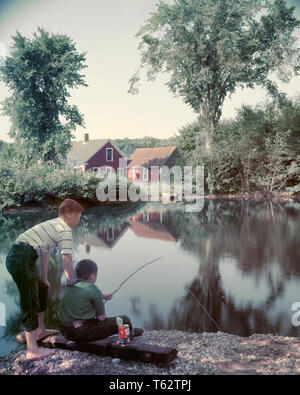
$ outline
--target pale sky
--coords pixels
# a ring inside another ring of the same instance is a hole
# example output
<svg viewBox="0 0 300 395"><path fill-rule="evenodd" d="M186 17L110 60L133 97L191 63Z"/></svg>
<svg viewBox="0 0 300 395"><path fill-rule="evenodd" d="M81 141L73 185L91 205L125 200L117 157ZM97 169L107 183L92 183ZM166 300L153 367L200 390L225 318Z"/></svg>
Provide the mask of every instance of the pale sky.
<svg viewBox="0 0 300 395"><path fill-rule="evenodd" d="M40 26L54 33L66 34L74 40L79 52L87 52L87 62L88 68L83 70L88 86L72 91L71 102L77 105L85 118L86 130L92 139L109 138L138 138L146 135L161 138L171 137L183 126L195 120L197 116L180 98L173 98L165 84L168 79L166 75L159 76L155 82L148 82L144 74L139 95L128 94L128 81L140 63L139 53L137 49L138 41L135 35L139 28L156 8L157 0L11 0L0 0L0 55L9 55L9 48L11 37L17 30L23 35L32 38L32 34ZM265 93L262 89L240 90L227 99L223 107L223 118L235 117L236 109L243 104L255 104L265 99ZM294 96L300 93L300 77L294 77L289 84L279 84L280 88L290 96ZM0 116L0 139L10 141L8 134L10 123L8 118ZM0 103L8 96L8 89L0 82ZM300 19L300 0L289 0L296 8L296 14ZM77 140L81 138L84 130L80 127L74 134Z"/></svg>

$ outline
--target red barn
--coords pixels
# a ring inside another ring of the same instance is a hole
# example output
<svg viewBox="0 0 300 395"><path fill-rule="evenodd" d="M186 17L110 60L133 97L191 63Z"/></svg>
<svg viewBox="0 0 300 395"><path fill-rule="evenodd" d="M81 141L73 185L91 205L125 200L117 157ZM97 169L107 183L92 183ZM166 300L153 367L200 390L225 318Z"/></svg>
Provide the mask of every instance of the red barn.
<svg viewBox="0 0 300 395"><path fill-rule="evenodd" d="M127 159L123 153L108 139L100 139L90 140L88 133L85 133L83 141L77 141L73 142L72 147L70 151L67 156L68 160L72 161L76 167L81 169L84 171L88 170L92 170L97 173L101 167L104 166L106 171L110 171L111 166L116 172L119 167L119 160L121 159L126 160L127 164ZM124 175L126 175L126 170L124 170ZM126 169L126 163L125 166Z"/></svg>

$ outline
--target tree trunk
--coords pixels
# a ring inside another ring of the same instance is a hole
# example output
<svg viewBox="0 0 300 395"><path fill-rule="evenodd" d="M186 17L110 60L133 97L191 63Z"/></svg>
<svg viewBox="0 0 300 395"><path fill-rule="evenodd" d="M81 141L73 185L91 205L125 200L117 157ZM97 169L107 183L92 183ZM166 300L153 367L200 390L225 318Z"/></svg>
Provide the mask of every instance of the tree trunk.
<svg viewBox="0 0 300 395"><path fill-rule="evenodd" d="M215 115L204 111L202 106L200 110L199 123L199 134L196 138L196 149L199 152L203 152L204 156L203 160L205 165L207 169L207 176L206 180L208 188L208 191L211 195L214 191L214 184L215 178L214 171L214 164L215 160L214 158L213 141L215 133L216 127L215 119Z"/></svg>

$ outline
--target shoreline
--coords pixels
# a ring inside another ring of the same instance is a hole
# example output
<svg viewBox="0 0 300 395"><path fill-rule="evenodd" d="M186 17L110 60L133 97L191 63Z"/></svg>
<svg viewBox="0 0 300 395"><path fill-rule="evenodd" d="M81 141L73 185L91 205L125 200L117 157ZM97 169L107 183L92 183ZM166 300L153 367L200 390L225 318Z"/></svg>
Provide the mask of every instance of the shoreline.
<svg viewBox="0 0 300 395"><path fill-rule="evenodd" d="M177 359L166 365L147 363L138 361L122 360L118 358L97 356L77 351L68 351L56 349L54 355L42 360L29 362L25 360L25 351L17 351L0 358L0 375L116 375L118 371L125 375L279 375L300 375L300 338L279 336L270 334L254 334L249 337L242 337L221 332L213 333L204 332L200 333L162 330L156 331L146 331L136 341L165 346L175 347L178 351Z"/></svg>
<svg viewBox="0 0 300 395"><path fill-rule="evenodd" d="M300 194L295 194L287 192L275 193L271 193L265 194L258 192L254 192L252 193L221 194L210 194L204 195L204 199L209 199L216 200L220 199L229 200L247 201L251 200L256 201L287 202L300 202ZM27 213L34 212L38 212L43 209L46 209L50 211L57 210L59 204L46 204L42 202L41 204L33 204L35 205L26 204L22 206L16 207L14 206L2 209L0 213L4 214ZM98 204L85 204L86 207L97 207L109 206L113 207L125 205L129 203L137 203L128 201L124 202L115 201L117 202L101 202ZM177 202L170 201L173 204ZM84 201L79 202L84 204ZM151 203L151 200L148 201Z"/></svg>

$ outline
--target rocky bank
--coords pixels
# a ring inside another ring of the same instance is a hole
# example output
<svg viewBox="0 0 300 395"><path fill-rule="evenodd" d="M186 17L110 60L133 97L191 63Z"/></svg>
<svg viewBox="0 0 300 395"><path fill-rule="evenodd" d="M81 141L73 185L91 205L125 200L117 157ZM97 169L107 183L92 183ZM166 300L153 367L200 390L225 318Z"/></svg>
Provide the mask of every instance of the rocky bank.
<svg viewBox="0 0 300 395"><path fill-rule="evenodd" d="M157 331L147 331L140 337L135 340L148 343L175 347L179 352L176 360L167 365L153 364L135 361L121 360L116 358L95 356L86 353L66 351L56 349L54 355L40 361L26 362L24 351L14 352L7 356L0 358L0 375L86 375L90 374L103 375L114 375L118 374L131 375L273 375L300 375L300 339L270 335L256 334L247 338L220 332L216 333L195 333L175 331L161 330Z"/></svg>

